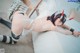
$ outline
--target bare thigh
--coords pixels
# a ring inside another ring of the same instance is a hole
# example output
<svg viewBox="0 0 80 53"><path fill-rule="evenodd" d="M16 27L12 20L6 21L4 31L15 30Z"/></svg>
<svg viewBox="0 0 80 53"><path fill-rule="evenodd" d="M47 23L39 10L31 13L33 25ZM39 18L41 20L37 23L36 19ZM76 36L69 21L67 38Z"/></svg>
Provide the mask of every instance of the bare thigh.
<svg viewBox="0 0 80 53"><path fill-rule="evenodd" d="M24 23L23 24L24 17L25 16L19 13L21 12L18 11L16 12L15 12L13 16L12 25L11 29L14 34L19 35L22 33L23 29L24 25L23 27Z"/></svg>
<svg viewBox="0 0 80 53"><path fill-rule="evenodd" d="M31 28L31 24L32 20L29 19L25 13L25 15L21 14L20 15L20 11L16 11L13 16L12 25L11 29L14 34L19 35L22 33L23 29L29 30Z"/></svg>

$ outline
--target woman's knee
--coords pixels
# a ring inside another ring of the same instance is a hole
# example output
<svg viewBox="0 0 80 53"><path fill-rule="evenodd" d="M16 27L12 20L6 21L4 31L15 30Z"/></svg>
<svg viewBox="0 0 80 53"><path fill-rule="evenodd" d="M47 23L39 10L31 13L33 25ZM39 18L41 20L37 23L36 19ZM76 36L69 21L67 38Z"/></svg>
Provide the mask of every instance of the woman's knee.
<svg viewBox="0 0 80 53"><path fill-rule="evenodd" d="M18 34L18 35L22 32L24 23L23 24L24 17L21 13L20 15L18 10L17 13L16 11L13 17L12 24L12 28L11 28L14 33Z"/></svg>

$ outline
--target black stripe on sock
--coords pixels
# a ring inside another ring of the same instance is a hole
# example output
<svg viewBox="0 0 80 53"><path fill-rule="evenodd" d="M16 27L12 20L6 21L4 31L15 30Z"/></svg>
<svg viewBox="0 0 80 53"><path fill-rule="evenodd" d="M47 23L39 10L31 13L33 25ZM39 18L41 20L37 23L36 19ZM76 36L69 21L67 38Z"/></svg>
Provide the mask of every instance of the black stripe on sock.
<svg viewBox="0 0 80 53"><path fill-rule="evenodd" d="M6 26L10 29L11 29L11 23L1 18L0 21L0 23L5 25Z"/></svg>
<svg viewBox="0 0 80 53"><path fill-rule="evenodd" d="M7 38L7 36L3 35L3 39L2 42L6 42Z"/></svg>
<svg viewBox="0 0 80 53"><path fill-rule="evenodd" d="M12 31L11 33L12 37L17 40L19 39L21 35L16 36L15 33L14 35Z"/></svg>
<svg viewBox="0 0 80 53"><path fill-rule="evenodd" d="M24 13L20 12L22 13L18 13L24 15Z"/></svg>
<svg viewBox="0 0 80 53"><path fill-rule="evenodd" d="M9 44L12 44L12 37L8 37L10 38L10 40Z"/></svg>
<svg viewBox="0 0 80 53"><path fill-rule="evenodd" d="M18 41L14 41L14 44L18 43L16 42Z"/></svg>
<svg viewBox="0 0 80 53"><path fill-rule="evenodd" d="M9 36L10 40L9 44L16 44L17 42L18 41L14 41L11 36L10 38Z"/></svg>
<svg viewBox="0 0 80 53"><path fill-rule="evenodd" d="M16 44L18 42L13 40L12 41L12 37L10 37L10 41L9 44Z"/></svg>

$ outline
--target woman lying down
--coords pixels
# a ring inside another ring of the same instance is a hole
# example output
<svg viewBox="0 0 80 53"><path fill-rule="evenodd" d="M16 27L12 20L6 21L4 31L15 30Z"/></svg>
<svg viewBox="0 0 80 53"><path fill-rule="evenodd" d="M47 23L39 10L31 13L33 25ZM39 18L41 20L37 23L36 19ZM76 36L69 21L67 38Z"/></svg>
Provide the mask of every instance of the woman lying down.
<svg viewBox="0 0 80 53"><path fill-rule="evenodd" d="M69 34L70 35L71 34L77 37L80 35L80 32L76 31L73 29L64 24L66 21L66 14L65 16L64 11L59 13L57 12L55 12L55 13L51 15L47 15L43 17L39 18L37 18L34 20L32 20L29 18L28 17L25 13L20 12L22 11L17 11L13 14L12 18L13 16L12 21L11 34L11 36L5 35L0 35L0 41L6 43L13 44L17 43L22 36L23 36L22 33L24 29L32 31L41 32L48 31L52 31L52 30L66 34ZM59 27L63 28L63 30L60 30ZM39 15L39 17L40 17L40 16ZM26 33L27 33L27 32L26 31ZM66 33L66 32L67 32L68 33Z"/></svg>

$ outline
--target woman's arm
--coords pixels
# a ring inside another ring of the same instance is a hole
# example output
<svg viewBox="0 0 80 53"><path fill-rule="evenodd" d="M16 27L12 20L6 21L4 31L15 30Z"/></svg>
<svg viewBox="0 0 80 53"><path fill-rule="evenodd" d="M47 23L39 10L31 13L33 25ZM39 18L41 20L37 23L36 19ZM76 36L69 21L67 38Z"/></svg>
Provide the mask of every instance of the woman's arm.
<svg viewBox="0 0 80 53"><path fill-rule="evenodd" d="M56 31L67 35L71 35L73 33L71 32L70 31L59 26L53 26L49 27L50 30L48 31Z"/></svg>
<svg viewBox="0 0 80 53"><path fill-rule="evenodd" d="M67 29L68 30L72 29L70 27L65 24L61 25L61 27Z"/></svg>
<svg viewBox="0 0 80 53"><path fill-rule="evenodd" d="M75 36L75 37L79 37L80 33L79 31L76 31L65 24L60 26L63 28L65 28L73 33L71 34Z"/></svg>
<svg viewBox="0 0 80 53"><path fill-rule="evenodd" d="M61 27L57 27L53 30L55 31L68 35L72 35L72 32L69 30L65 29Z"/></svg>

